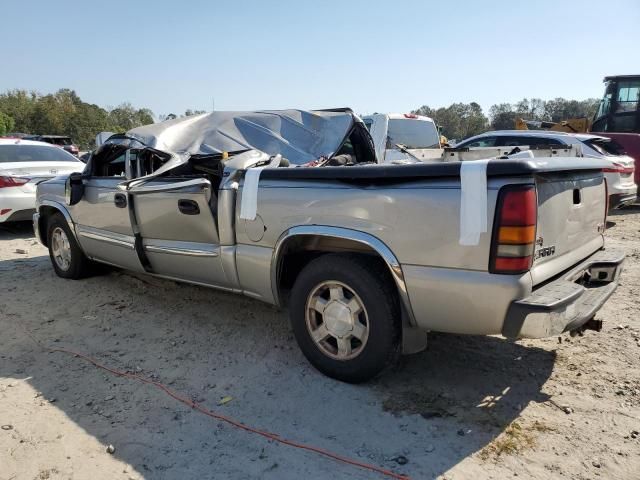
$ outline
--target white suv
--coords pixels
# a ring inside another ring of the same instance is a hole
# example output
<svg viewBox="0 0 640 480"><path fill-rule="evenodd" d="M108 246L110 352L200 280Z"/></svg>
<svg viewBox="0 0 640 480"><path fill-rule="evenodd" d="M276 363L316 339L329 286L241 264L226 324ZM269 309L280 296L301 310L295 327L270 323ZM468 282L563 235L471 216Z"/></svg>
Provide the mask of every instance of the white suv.
<svg viewBox="0 0 640 480"><path fill-rule="evenodd" d="M523 146L528 146L535 148L540 146L567 145L581 145L584 157L605 158L612 163L611 168L604 170L609 196L609 208L613 209L634 203L637 197L637 186L634 181L635 160L625 154L622 148L615 141L605 137L589 134L576 134L560 132L546 131L501 130L488 132L469 138L457 144L456 148Z"/></svg>
<svg viewBox="0 0 640 480"><path fill-rule="evenodd" d="M42 181L60 175L83 171L85 165L79 159L55 145L43 142L23 140L15 138L0 138L0 223L11 221L30 221L35 210L35 203L36 185Z"/></svg>

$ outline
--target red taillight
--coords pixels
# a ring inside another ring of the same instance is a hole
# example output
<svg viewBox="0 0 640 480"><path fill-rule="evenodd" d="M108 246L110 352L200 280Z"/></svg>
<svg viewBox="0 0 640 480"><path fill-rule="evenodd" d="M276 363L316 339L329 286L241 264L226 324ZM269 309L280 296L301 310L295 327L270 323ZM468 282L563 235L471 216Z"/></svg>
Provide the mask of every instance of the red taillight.
<svg viewBox="0 0 640 480"><path fill-rule="evenodd" d="M410 119L417 119L418 117L418 115L414 114L404 114L404 117Z"/></svg>
<svg viewBox="0 0 640 480"><path fill-rule="evenodd" d="M515 257L511 258L505 257L497 257L495 263L496 273L517 273L529 270L531 263L531 257Z"/></svg>
<svg viewBox="0 0 640 480"><path fill-rule="evenodd" d="M31 179L20 177L0 176L0 188L13 187L20 186L25 184Z"/></svg>
<svg viewBox="0 0 640 480"><path fill-rule="evenodd" d="M612 173L629 174L633 174L635 170L634 166L628 167L625 166L621 164L615 162L611 162L613 163L613 167L611 168L607 168L603 169L604 174L605 173Z"/></svg>
<svg viewBox="0 0 640 480"><path fill-rule="evenodd" d="M530 188L507 191L501 198L502 202L501 207L501 225L517 226L530 225L535 225L537 212L536 197L535 188L531 187Z"/></svg>
<svg viewBox="0 0 640 480"><path fill-rule="evenodd" d="M537 198L535 186L508 186L502 188L498 198L496 219L494 223L492 250L489 268L490 273L511 274L518 274L526 272L531 268L535 244L537 221Z"/></svg>

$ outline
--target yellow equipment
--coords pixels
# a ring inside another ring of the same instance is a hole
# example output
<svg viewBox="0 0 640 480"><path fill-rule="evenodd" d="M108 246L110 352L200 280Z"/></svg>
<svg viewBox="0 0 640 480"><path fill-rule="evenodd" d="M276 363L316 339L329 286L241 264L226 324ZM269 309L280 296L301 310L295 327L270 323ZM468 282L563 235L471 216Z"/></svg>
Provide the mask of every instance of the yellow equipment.
<svg viewBox="0 0 640 480"><path fill-rule="evenodd" d="M536 121L525 120L521 118L517 118L515 121L515 130L528 130L530 126L545 130L572 133L584 133L589 131L591 125L589 119L585 117L581 118L574 118L558 122Z"/></svg>

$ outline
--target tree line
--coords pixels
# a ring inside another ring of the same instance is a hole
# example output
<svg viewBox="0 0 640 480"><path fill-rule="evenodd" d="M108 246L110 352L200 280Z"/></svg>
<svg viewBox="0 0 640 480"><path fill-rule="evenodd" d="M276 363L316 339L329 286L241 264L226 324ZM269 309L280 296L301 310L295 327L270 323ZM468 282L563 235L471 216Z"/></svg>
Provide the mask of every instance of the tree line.
<svg viewBox="0 0 640 480"><path fill-rule="evenodd" d="M154 123L154 114L149 108L136 108L125 102L113 108L105 108L85 102L71 89L61 89L54 93L44 95L37 92L22 90L10 90L0 95L0 135L12 133L67 135L71 137L80 149L93 149L96 134L103 131L109 131L118 133L125 132L138 126ZM160 115L160 120L178 118L176 114ZM183 116L195 115L203 111L187 110Z"/></svg>
<svg viewBox="0 0 640 480"><path fill-rule="evenodd" d="M81 149L93 148L96 134L102 131L123 132L155 121L153 112L147 108L135 108L129 103L123 103L114 108L105 108L85 102L72 89L61 89L51 95L23 90L10 90L0 95L0 135L15 132L33 134L48 134L69 135ZM580 101L558 98L546 101L536 98L530 99L526 98L514 104L504 103L492 105L487 116L478 103L454 103L448 107L434 108L424 105L412 112L433 118L447 138L460 140L490 130L513 129L517 117L528 120L551 121L582 117L592 118L599 103L598 99L588 99ZM187 109L182 116L197 115L205 111ZM158 115L159 121L177 118L176 114Z"/></svg>
<svg viewBox="0 0 640 480"><path fill-rule="evenodd" d="M449 106L435 109L425 105L413 111L412 113L429 116L437 123L443 135L450 139L460 140L491 130L515 129L515 119L520 118L528 120L557 122L571 118L593 118L599 104L599 100L594 98L578 101L559 98L546 101L538 98L524 99L514 104L508 103L495 104L490 107L488 115L485 115L480 105L475 102L467 103L455 103Z"/></svg>

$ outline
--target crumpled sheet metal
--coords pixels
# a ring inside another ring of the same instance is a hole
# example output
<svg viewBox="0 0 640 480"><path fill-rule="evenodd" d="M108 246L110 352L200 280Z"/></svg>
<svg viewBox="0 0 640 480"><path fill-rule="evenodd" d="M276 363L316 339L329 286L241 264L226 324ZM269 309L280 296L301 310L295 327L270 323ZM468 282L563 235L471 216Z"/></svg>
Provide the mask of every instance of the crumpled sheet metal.
<svg viewBox="0 0 640 480"><path fill-rule="evenodd" d="M351 129L354 120L352 112L303 111L305 110L281 110L245 112L220 111L147 125L130 130L127 135L140 139L146 146L180 155L207 154L250 149L260 150L272 156L280 154L294 165L301 165L334 154Z"/></svg>

